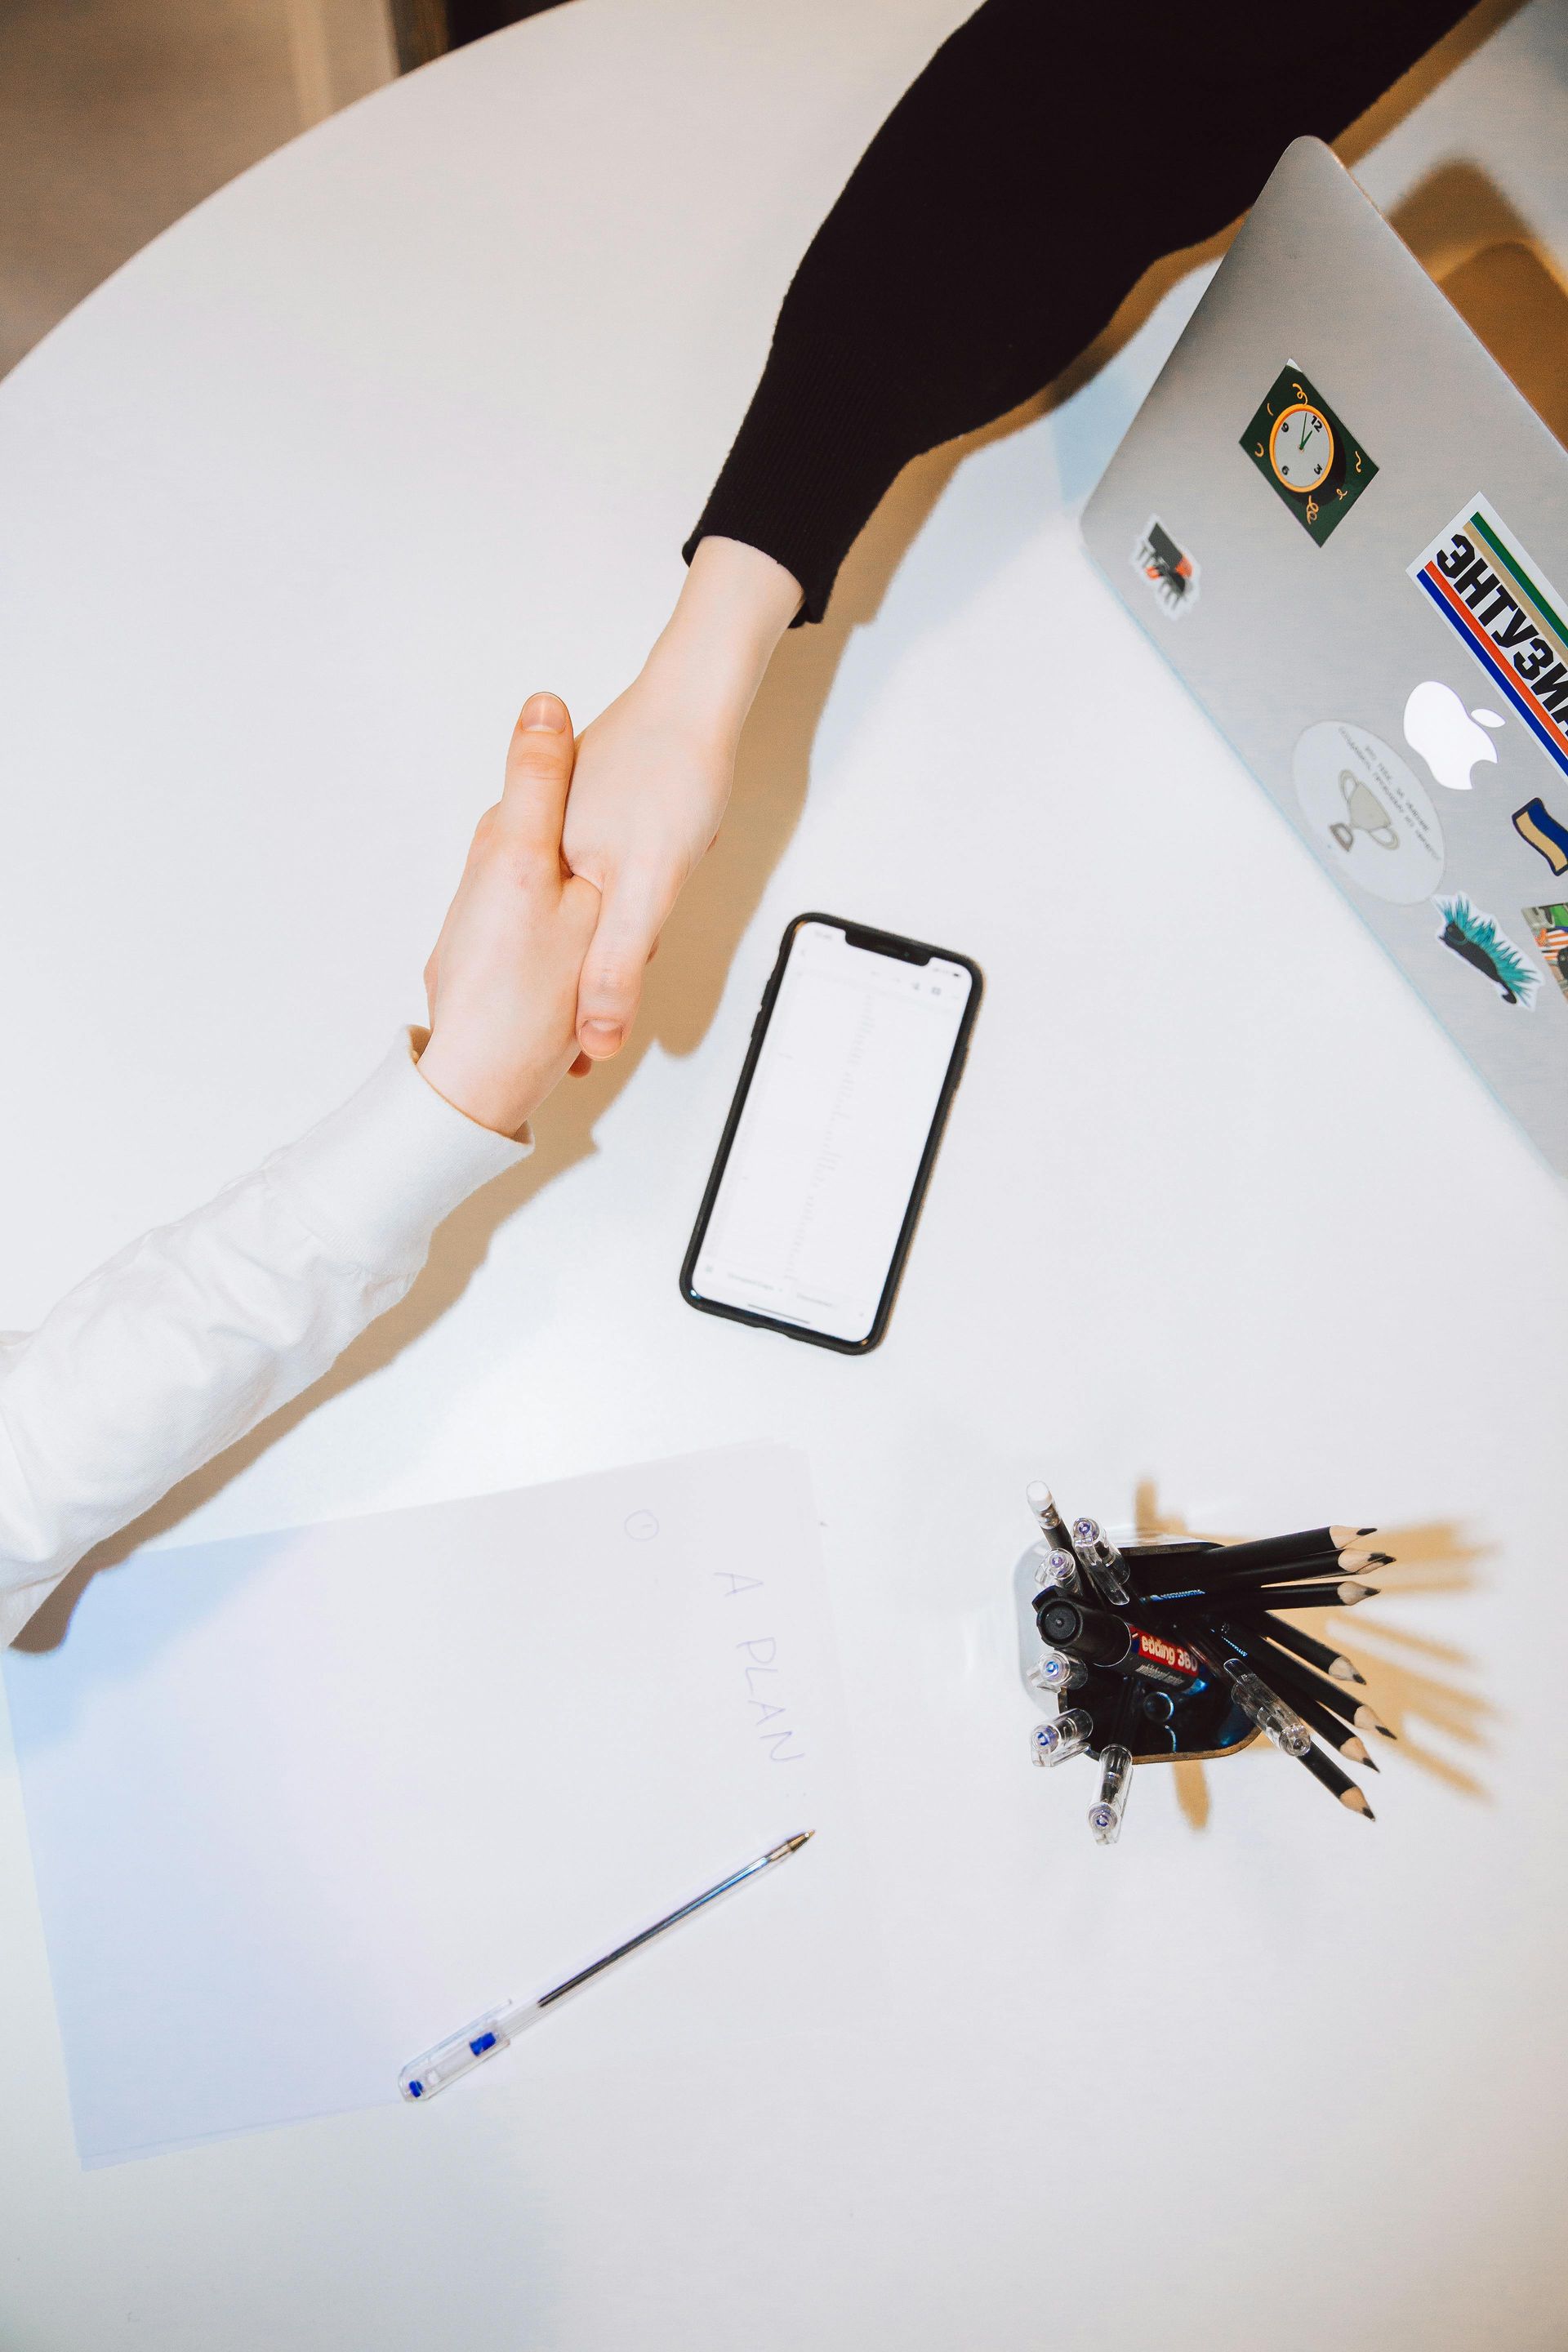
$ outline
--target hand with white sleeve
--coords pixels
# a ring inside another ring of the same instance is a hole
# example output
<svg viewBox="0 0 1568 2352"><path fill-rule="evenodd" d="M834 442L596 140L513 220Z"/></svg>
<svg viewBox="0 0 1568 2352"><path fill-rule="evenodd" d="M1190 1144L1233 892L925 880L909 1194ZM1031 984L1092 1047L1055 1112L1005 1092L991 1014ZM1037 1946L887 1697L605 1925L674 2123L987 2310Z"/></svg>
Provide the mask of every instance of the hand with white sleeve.
<svg viewBox="0 0 1568 2352"><path fill-rule="evenodd" d="M579 978L599 914L600 894L591 883L568 872L562 854L562 827L574 762L574 739L567 708L556 696L542 693L529 698L510 739L502 798L479 819L461 880L425 971L432 1034L418 1061L422 1077L466 1116L502 1135L515 1135L577 1057L575 1032Z"/></svg>
<svg viewBox="0 0 1568 2352"><path fill-rule="evenodd" d="M89 1551L316 1381L374 1318L398 1304L419 1275L436 1227L478 1188L515 1167L532 1147L524 1123L573 1061L579 972L595 926L599 894L563 866L560 827L574 755L569 714L555 696L532 697L512 735L501 799L482 819L426 975L432 1032L405 1029L365 1084L307 1133L182 1219L142 1235L64 1296L34 1332L0 1335L0 1643L13 1640L64 1574Z"/></svg>

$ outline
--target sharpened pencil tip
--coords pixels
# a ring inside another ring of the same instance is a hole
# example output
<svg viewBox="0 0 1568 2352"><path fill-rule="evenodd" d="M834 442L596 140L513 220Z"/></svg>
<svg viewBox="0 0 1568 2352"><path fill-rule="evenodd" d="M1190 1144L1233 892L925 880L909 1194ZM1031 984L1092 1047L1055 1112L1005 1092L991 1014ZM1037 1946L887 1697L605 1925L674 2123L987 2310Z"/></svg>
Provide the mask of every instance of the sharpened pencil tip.
<svg viewBox="0 0 1568 2352"><path fill-rule="evenodd" d="M1358 1528L1356 1532L1358 1537L1363 1537L1377 1533L1375 1526Z"/></svg>
<svg viewBox="0 0 1568 2352"><path fill-rule="evenodd" d="M1329 1675L1334 1678L1357 1684L1364 1684L1364 1679L1348 1659L1339 1655L1333 1659L1328 1668Z"/></svg>
<svg viewBox="0 0 1568 2352"><path fill-rule="evenodd" d="M1363 1752L1358 1761L1365 1769L1378 1773L1381 1768L1377 1764L1373 1757L1363 1748Z"/></svg>
<svg viewBox="0 0 1568 2352"><path fill-rule="evenodd" d="M1349 1809L1359 1813L1370 1821L1376 1819L1363 1793L1359 1788L1352 1788L1342 1794L1342 1802Z"/></svg>
<svg viewBox="0 0 1568 2352"><path fill-rule="evenodd" d="M1383 1737L1392 1741L1397 1742L1398 1735L1388 1727L1374 1718L1371 1727L1374 1729Z"/></svg>

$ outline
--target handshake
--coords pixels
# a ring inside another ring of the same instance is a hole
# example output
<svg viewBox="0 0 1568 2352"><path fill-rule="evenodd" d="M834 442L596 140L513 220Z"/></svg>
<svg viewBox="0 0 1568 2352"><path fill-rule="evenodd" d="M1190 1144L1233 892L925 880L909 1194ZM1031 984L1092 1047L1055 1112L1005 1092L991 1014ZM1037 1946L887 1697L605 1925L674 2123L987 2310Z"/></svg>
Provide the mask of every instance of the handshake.
<svg viewBox="0 0 1568 2352"><path fill-rule="evenodd" d="M698 546L675 611L638 677L574 743L569 712L555 695L534 694L524 707L510 741L502 799L480 819L459 886L425 972L431 1031L419 1067L435 1090L479 1125L513 1136L564 1074L619 1051L637 1012L644 970L676 898L713 840L729 798L741 729L772 651L800 604L799 583L766 554L716 536Z"/></svg>
<svg viewBox="0 0 1568 2352"><path fill-rule="evenodd" d="M577 1042L579 982L598 923L602 895L594 883L570 871L563 854L563 833L576 749L568 711L553 694L531 697L511 733L501 799L479 819L458 888L424 973L431 1034L418 1061L423 1076L447 1100L478 1124L511 1137L570 1068L590 1066Z"/></svg>

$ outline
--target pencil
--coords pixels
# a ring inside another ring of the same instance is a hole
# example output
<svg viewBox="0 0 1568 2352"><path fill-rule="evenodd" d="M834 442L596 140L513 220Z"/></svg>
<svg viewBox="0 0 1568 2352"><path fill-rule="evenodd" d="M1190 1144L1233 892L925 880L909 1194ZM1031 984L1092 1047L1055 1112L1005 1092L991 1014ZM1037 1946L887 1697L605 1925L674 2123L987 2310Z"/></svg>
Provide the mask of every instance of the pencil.
<svg viewBox="0 0 1568 2352"><path fill-rule="evenodd" d="M1373 1730L1391 1740L1396 1738L1371 1706L1342 1684L1321 1681L1311 1670L1289 1663L1278 1650L1267 1646L1258 1653L1261 1673L1276 1675L1287 1693L1307 1691L1323 1706L1359 1730Z"/></svg>
<svg viewBox="0 0 1568 2352"><path fill-rule="evenodd" d="M1349 1659L1321 1642L1270 1614L1264 1623L1268 1638L1335 1678L1356 1684L1364 1684L1364 1678Z"/></svg>
<svg viewBox="0 0 1568 2352"><path fill-rule="evenodd" d="M1278 1565L1290 1566L1310 1559L1314 1562L1334 1559L1377 1531L1374 1528L1358 1528L1332 1526L1221 1547L1220 1556L1227 1570Z"/></svg>
<svg viewBox="0 0 1568 2352"><path fill-rule="evenodd" d="M1296 1759L1348 1809L1371 1821L1375 1818L1363 1790L1325 1755L1318 1748L1309 1748Z"/></svg>

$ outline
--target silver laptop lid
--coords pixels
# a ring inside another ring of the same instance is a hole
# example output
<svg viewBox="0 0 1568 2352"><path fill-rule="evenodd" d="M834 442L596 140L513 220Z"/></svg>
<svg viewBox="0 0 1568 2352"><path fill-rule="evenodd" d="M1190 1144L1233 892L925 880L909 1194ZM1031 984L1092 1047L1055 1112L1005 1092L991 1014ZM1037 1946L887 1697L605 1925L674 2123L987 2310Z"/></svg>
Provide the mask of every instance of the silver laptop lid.
<svg viewBox="0 0 1568 2352"><path fill-rule="evenodd" d="M1088 506L1083 536L1108 579L1554 1169L1568 1177L1568 457L1329 149L1302 138L1280 160Z"/></svg>

